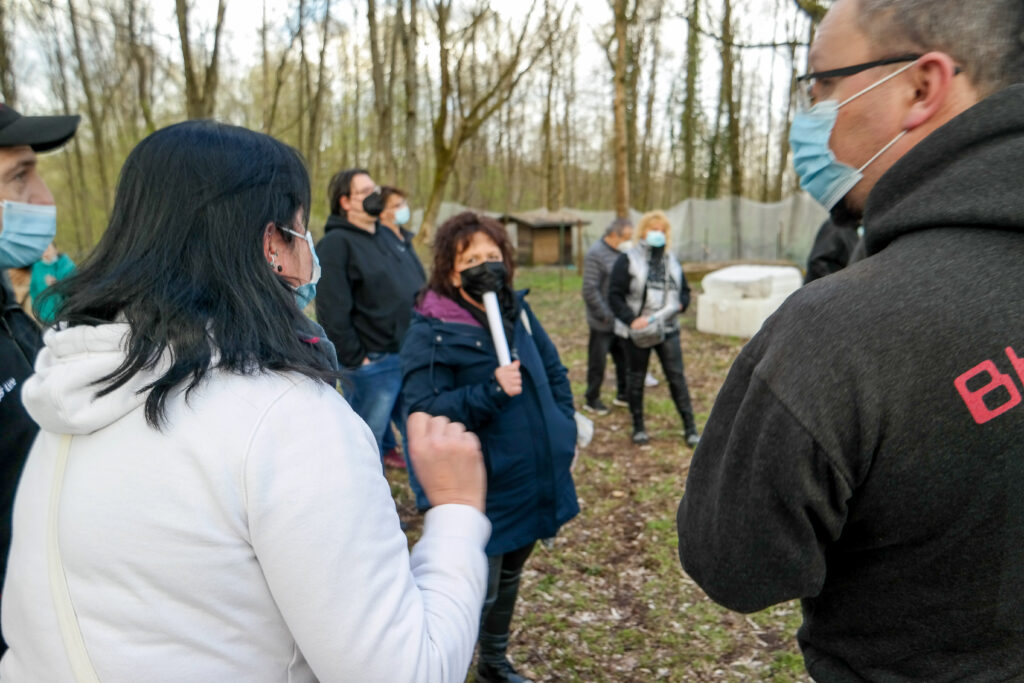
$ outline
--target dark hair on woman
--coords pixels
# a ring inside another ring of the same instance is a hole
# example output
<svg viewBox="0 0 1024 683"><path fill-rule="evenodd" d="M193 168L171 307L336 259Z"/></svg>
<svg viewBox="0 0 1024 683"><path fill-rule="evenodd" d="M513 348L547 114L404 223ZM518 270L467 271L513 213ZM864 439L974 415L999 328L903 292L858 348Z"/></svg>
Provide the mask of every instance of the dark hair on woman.
<svg viewBox="0 0 1024 683"><path fill-rule="evenodd" d="M449 298L455 299L459 296L458 289L451 284L451 275L455 268L455 260L458 254L466 248L475 233L482 232L492 239L500 249L507 274L508 285L513 282L515 267L515 251L505 228L498 220L470 211L465 211L448 219L437 229L433 243L434 258L430 277L425 288L417 298L421 300L426 291L430 290Z"/></svg>
<svg viewBox="0 0 1024 683"><path fill-rule="evenodd" d="M349 197L351 193L351 183L355 176L360 175L365 175L370 176L369 171L363 168L353 168L340 171L333 176L329 182L328 189L328 198L330 205L330 214L346 216L346 212L340 207L340 198L344 196Z"/></svg>
<svg viewBox="0 0 1024 683"><path fill-rule="evenodd" d="M132 329L123 364L98 382L98 397L120 388L141 371L154 369L162 357L168 356L171 364L164 374L141 390L149 392L145 406L146 421L158 429L165 416L166 399L183 383L187 383L186 398L214 368L246 375L269 371L292 371L317 379L331 378L332 371L314 345L301 341L299 331L308 329L308 322L297 307L291 287L273 272L263 253L263 237L268 224L291 228L298 210L306 220L310 197L309 179L298 151L264 134L212 121L187 121L149 134L130 154L122 167L109 226L96 248L78 272L54 286L63 300L55 318L72 326L101 324L124 319ZM282 229L280 236L294 248L306 246Z"/></svg>

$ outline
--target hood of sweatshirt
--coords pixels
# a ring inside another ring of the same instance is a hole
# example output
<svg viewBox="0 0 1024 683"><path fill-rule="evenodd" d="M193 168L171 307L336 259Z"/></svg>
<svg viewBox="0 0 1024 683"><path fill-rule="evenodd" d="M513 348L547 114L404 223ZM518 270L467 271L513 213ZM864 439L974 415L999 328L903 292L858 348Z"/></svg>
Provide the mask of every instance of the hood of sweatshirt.
<svg viewBox="0 0 1024 683"><path fill-rule="evenodd" d="M130 331L128 323L113 323L96 326L79 326L62 330L50 329L44 334L44 347L37 357L34 374L24 383L21 397L28 413L43 429L54 433L79 435L90 434L118 420L144 403L148 394L142 389L167 371L169 364L166 355L154 368L141 370L119 389L100 397L95 396L102 385L96 385L97 381L115 371L125 359L125 349Z"/></svg>
<svg viewBox="0 0 1024 683"><path fill-rule="evenodd" d="M865 245L868 255L879 252L895 239L914 231L940 227L971 227L1024 231L1024 212L1020 191L1021 179L1024 175L1024 84L1018 84L991 95L935 131L913 148L884 174L870 194L864 213Z"/></svg>
<svg viewBox="0 0 1024 683"><path fill-rule="evenodd" d="M351 223L345 216L332 214L326 220L324 231L326 235L333 230L349 230L372 237L373 234ZM381 227L378 220L375 226Z"/></svg>

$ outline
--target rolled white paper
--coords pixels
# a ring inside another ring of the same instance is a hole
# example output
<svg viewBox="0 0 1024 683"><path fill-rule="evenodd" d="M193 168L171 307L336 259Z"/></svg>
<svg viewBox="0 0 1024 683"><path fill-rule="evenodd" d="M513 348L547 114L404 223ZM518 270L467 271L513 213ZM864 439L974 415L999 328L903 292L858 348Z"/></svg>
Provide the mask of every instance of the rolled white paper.
<svg viewBox="0 0 1024 683"><path fill-rule="evenodd" d="M499 303L495 292L483 292L483 301L494 346L496 350L499 366L509 365L512 361L501 315Z"/></svg>

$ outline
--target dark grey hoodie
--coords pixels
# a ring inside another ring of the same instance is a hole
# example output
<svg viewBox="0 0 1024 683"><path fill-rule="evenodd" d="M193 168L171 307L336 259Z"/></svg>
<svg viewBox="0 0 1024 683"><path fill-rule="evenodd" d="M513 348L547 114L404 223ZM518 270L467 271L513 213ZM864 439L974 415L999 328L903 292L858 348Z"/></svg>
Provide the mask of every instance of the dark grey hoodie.
<svg viewBox="0 0 1024 683"><path fill-rule="evenodd" d="M719 395L692 463L678 515L679 551L685 570L717 601L737 611L755 611L787 599L802 598L804 622L797 635L811 676L822 681L998 681L1024 678L1024 400L1024 155L1024 85L1017 85L988 98L921 141L880 179L870 196L865 216L867 259L795 292L740 354Z"/></svg>

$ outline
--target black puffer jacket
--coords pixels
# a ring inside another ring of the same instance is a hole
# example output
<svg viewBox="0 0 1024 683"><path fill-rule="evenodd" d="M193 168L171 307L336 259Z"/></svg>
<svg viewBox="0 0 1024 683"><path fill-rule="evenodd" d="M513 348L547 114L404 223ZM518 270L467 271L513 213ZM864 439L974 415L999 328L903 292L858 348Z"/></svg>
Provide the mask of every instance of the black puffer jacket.
<svg viewBox="0 0 1024 683"><path fill-rule="evenodd" d="M868 200L865 216L866 259L797 291L740 354L719 395L692 463L678 515L679 551L685 569L717 602L749 612L792 598L803 599L804 622L797 635L811 676L820 681L998 681L1024 678L1024 359L1024 194L1024 84L989 97L920 142L880 179Z"/></svg>
<svg viewBox="0 0 1024 683"><path fill-rule="evenodd" d="M21 401L21 388L24 381L32 374L35 358L42 345L39 329L17 303L13 294L7 287L6 282L0 277L0 580L5 572L10 539L13 497L22 468L38 428L25 411Z"/></svg>
<svg viewBox="0 0 1024 683"><path fill-rule="evenodd" d="M425 272L413 248L411 233L402 230L402 240L378 222L375 233L370 233L355 226L342 217L332 215L326 220L325 235L315 247L323 270L315 301L317 318L336 348L339 362L344 367L358 367L369 352L397 353L409 324L415 295L425 283Z"/></svg>

